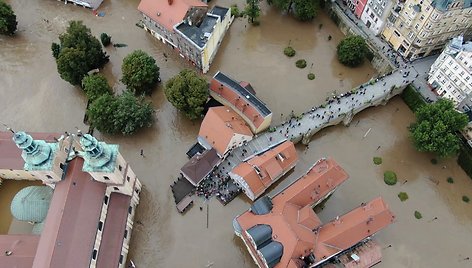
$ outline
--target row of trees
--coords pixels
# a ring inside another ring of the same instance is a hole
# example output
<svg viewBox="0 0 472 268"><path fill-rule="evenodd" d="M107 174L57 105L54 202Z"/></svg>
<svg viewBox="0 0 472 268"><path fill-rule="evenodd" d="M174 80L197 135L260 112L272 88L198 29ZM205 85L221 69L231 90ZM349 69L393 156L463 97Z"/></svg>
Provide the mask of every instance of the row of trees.
<svg viewBox="0 0 472 268"><path fill-rule="evenodd" d="M150 103L144 100L143 94L149 94L155 86L159 80L159 70L154 59L142 51L138 50L130 54L123 59L122 70L123 76L121 80L128 88L123 94L115 96L105 77L99 74L87 75L91 70L102 67L109 59L103 50L99 40L91 34L91 30L79 21L71 21L65 33L59 36L60 44L53 43L51 47L53 55L56 59L58 71L61 77L73 85L81 85L89 101L87 115L91 125L104 133L113 134L131 134L143 127L150 127L154 120L154 111ZM104 45L109 44L111 37L102 34L101 38Z"/></svg>
<svg viewBox="0 0 472 268"><path fill-rule="evenodd" d="M16 32L17 28L17 23L16 16L10 5L6 3L2 0L0 0L0 34L8 35L12 35Z"/></svg>

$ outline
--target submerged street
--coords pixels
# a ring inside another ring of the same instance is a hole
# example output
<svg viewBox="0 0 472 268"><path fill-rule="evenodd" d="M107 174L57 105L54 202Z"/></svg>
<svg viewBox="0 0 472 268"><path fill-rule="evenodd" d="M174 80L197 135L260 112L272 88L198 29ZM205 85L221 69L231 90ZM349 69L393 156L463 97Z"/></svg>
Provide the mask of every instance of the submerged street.
<svg viewBox="0 0 472 268"><path fill-rule="evenodd" d="M333 157L347 172L351 178L335 192L319 215L322 221L330 220L377 196L383 196L398 220L375 237L383 248L383 261L377 267L466 267L472 265L464 258L471 257L472 217L471 205L461 201L462 195L472 196L472 182L453 159L440 159L437 165L430 163L433 155L416 152L409 139L407 127L415 120L414 115L399 97L395 97L386 105L367 109L354 117L349 127L340 125L327 128L314 135L307 150L303 145L297 146L300 160L294 171L268 190L272 193L281 189L302 174L320 157ZM122 59L134 50L142 49L154 57L159 67L163 83L183 69L192 67L166 46L135 25L141 17L137 10L138 0L119 1L105 0L99 10L105 13L105 17L95 17L90 10L58 1L33 1L19 0L10 2L17 14L19 32L15 37L0 36L0 81L2 85L0 101L0 123L7 124L16 130L53 132L76 131L75 127L84 130L89 128L82 123L86 102L83 92L59 78L50 46L65 29L68 20L83 20L96 37L105 32L112 36L112 41L129 45L122 48L106 48L111 60L101 72L106 75L116 93L125 89L120 80ZM226 206L222 206L215 198L205 203L203 199L195 199L195 207L183 215L177 213L170 188L181 167L187 160L185 153L196 140L201 120L189 121L166 100L161 83L149 99L157 112L154 126L129 137L102 135L95 130L96 138L120 145L120 150L144 185L132 235L129 256L138 267L172 267L255 268L254 263L240 239L233 234L232 219L250 207L250 200L242 194ZM261 26L253 27L243 18L235 19L206 78L221 70L236 79L250 82L260 99L264 101L274 114L273 126L282 123L290 113L300 114L324 103L333 93L342 94L376 76L376 72L368 62L357 68L346 68L336 60L336 45L344 36L323 11L312 23L301 23L279 13L262 2ZM387 170L395 171L400 182L394 186L387 186L383 181L383 173ZM286 58L282 52L289 43L298 52L294 58ZM308 65L306 69L295 68L295 60L305 58ZM397 193L406 191L410 198L403 203L398 199ZM236 1L219 0L211 3L228 7ZM374 156L383 157L383 163L377 167L372 160ZM412 215L416 209L422 213L424 219L418 220ZM308 72L314 72L317 78L312 81L307 79ZM446 183L448 177L454 177L454 184ZM237 0L241 9L245 1ZM142 148L145 157L139 155Z"/></svg>

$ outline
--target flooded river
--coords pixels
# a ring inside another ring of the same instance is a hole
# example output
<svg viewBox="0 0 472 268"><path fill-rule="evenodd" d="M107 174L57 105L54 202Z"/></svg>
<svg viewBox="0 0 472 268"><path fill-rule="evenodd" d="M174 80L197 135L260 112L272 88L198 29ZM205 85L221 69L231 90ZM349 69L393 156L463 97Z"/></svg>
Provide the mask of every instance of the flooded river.
<svg viewBox="0 0 472 268"><path fill-rule="evenodd" d="M381 194L387 200L397 217L397 222L376 236L382 246L393 245L384 250L384 259L380 267L464 267L470 265L461 260L471 254L472 218L471 205L461 202L461 195L472 195L472 182L452 160L431 165L431 155L417 153L410 144L406 128L415 118L400 99L396 98L386 106L369 109L355 117L350 127L339 126L326 129L315 135L307 152L300 147L301 160L295 171L276 187L281 187L305 171L314 161L323 156L332 156L347 170L351 177L334 195L320 214L321 219L325 221L344 213L361 203ZM114 42L128 44L126 48L109 48L110 61L103 71L117 92L125 89L119 81L121 61L129 53L136 49L142 49L155 57L161 69L161 77L165 81L189 65L163 45L135 25L141 17L136 10L139 0L125 1L105 0L99 11L105 12L105 17L95 17L89 10L52 0L34 1L19 0L11 2L19 19L19 32L15 38L0 37L0 82L1 86L0 108L0 121L18 129L32 131L74 131L75 127L87 129L82 123L86 101L82 92L60 79L49 46L65 28L69 19L83 20L97 37L102 31L110 34ZM120 144L120 150L145 185L136 217L144 224L136 224L133 232L130 256L139 267L195 267L234 268L255 267L243 244L233 233L231 222L234 216L246 210L250 204L243 195L224 207L216 199L206 203L198 199L195 206L183 216L177 213L169 186L175 179L181 166L187 161L185 152L195 140L200 122L191 122L178 113L165 99L161 87L150 98L157 111L156 122L153 127L130 137L98 136L106 141ZM264 5L260 27L251 27L244 18L235 20L217 55L208 77L221 70L234 78L250 82L258 94L274 112L274 122L280 122L280 114L304 111L313 106L323 103L325 98L335 90L340 93L368 80L376 71L367 63L353 70L339 65L335 58L336 45L344 36L323 13L312 23L302 24ZM382 182L382 173L388 169L396 171L401 182L409 182L389 187ZM281 51L290 43L298 51L294 58L286 58ZM307 59L307 69L297 69L294 63L299 58ZM395 196L401 191L407 192L411 198L403 203ZM381 156L385 162L378 167L372 164L372 156ZM416 220L412 215L416 209L423 214L423 220ZM216 3L227 6L240 1L223 0ZM311 70L317 77L312 82L305 77ZM455 184L445 183L448 176L454 177ZM366 138L362 138L368 129L372 129ZM144 150L145 158L140 156L140 149ZM163 56L164 51L169 57L167 62Z"/></svg>

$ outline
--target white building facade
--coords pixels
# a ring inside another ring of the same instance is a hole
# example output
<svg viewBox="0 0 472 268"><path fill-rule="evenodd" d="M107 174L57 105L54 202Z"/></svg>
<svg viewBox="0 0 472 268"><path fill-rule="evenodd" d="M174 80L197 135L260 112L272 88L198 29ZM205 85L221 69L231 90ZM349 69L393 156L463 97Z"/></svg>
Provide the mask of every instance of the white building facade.
<svg viewBox="0 0 472 268"><path fill-rule="evenodd" d="M455 38L449 43L441 54L431 67L428 78L428 82L431 86L441 96L450 99L455 103L457 108L462 111L472 110L472 42L463 43L463 37L460 36Z"/></svg>
<svg viewBox="0 0 472 268"><path fill-rule="evenodd" d="M383 29L386 23L387 18L394 3L390 0L368 0L367 4L361 16L361 19L369 30L371 30L377 36Z"/></svg>

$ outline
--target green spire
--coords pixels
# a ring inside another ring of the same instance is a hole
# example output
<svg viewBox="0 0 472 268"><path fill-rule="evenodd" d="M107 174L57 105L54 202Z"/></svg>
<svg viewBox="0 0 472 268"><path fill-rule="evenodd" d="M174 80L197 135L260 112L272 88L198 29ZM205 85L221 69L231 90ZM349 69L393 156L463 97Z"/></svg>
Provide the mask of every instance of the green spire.
<svg viewBox="0 0 472 268"><path fill-rule="evenodd" d="M22 149L22 157L25 162L24 168L27 170L49 170L52 168L52 164L54 153L57 147L57 144L53 144L47 143L42 140L35 140L29 135L22 131L14 133L12 139L16 144L18 148Z"/></svg>
<svg viewBox="0 0 472 268"><path fill-rule="evenodd" d="M85 161L83 167L83 171L92 172L113 172L117 153L118 149L118 145L108 144L104 142L100 142L94 137L88 134L84 134L80 139L80 143L82 148L84 152L83 157Z"/></svg>

